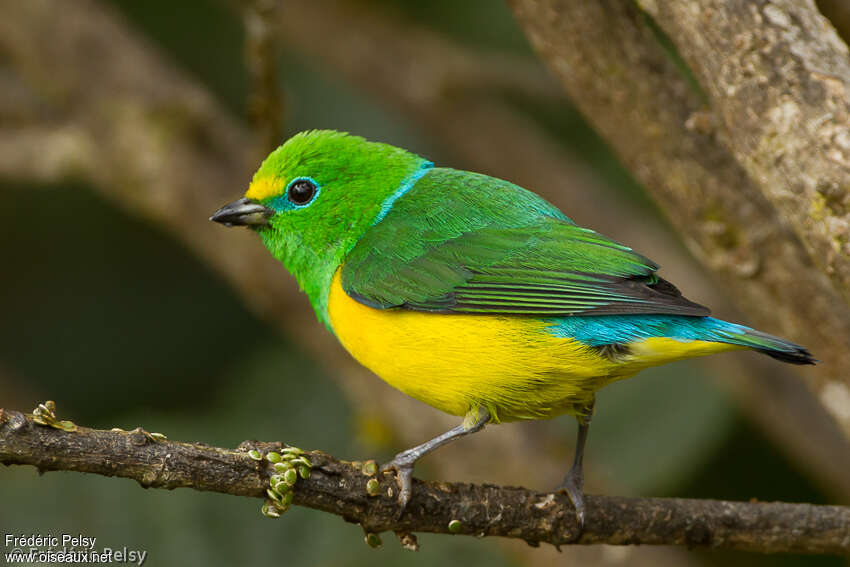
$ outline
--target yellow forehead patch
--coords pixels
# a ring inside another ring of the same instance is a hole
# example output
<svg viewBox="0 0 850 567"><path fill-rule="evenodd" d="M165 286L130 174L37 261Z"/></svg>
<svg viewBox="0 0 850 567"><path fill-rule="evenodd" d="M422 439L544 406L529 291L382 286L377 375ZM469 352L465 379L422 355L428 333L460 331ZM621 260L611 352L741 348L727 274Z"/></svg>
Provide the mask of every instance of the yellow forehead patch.
<svg viewBox="0 0 850 567"><path fill-rule="evenodd" d="M277 177L265 177L252 181L245 195L247 198L260 201L270 197L276 196L281 194L285 186L285 180Z"/></svg>

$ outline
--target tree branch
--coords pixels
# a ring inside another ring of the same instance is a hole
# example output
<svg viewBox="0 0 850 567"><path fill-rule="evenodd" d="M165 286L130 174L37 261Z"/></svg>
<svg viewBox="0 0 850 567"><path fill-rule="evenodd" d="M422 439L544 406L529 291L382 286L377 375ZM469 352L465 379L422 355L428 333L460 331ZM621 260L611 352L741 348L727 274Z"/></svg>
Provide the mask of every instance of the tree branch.
<svg viewBox="0 0 850 567"><path fill-rule="evenodd" d="M831 279L850 304L850 59L847 47L811 0L763 0L756 2L735 2L728 0L703 0L695 11L692 2L641 0L638 2L669 35L707 93L716 118L725 135L722 141L768 201L778 209L806 247L814 263Z"/></svg>
<svg viewBox="0 0 850 567"><path fill-rule="evenodd" d="M850 507L799 504L713 501L709 500L625 498L587 495L587 523L579 539L573 509L567 496L541 493L515 487L415 481L412 501L400 518L394 497L395 481L390 475L379 480L380 490L367 489L367 482L375 476L364 473L363 464L341 461L319 451L306 453L313 465L309 478L296 481L293 504L325 511L361 525L369 534L390 531L402 534L422 532L517 538L536 545L542 542L555 545L604 543L619 545L647 544L732 549L757 552L850 553ZM134 479L145 488L189 488L239 496L265 498L272 470L268 462L251 458L247 450L254 448L266 452L283 448L281 443L244 442L236 451L194 443L173 442L141 430L99 430L75 426L73 432L34 423L33 416L0 408L0 461L5 465L32 465L42 471L65 470Z"/></svg>
<svg viewBox="0 0 850 567"><path fill-rule="evenodd" d="M850 332L850 307L826 276L814 267L806 246L788 227L783 214L775 208L749 174L755 172L722 144L717 126L727 119L706 110L703 99L681 73L636 4L628 0L601 0L593 3L574 0L511 0L513 9L535 48L559 77L575 103L667 213L669 219L686 237L691 250L716 273L738 306L756 325L812 347L822 364L803 373L823 405L850 436L850 351L846 346ZM805 171L808 161L794 165ZM706 31L692 31L692 37Z"/></svg>
<svg viewBox="0 0 850 567"><path fill-rule="evenodd" d="M278 146L283 140L283 127L281 94L278 82L277 45L275 23L278 7L278 0L242 0L241 7L245 31L245 62L251 78L251 89L248 102L248 113L259 135L258 158L262 158Z"/></svg>

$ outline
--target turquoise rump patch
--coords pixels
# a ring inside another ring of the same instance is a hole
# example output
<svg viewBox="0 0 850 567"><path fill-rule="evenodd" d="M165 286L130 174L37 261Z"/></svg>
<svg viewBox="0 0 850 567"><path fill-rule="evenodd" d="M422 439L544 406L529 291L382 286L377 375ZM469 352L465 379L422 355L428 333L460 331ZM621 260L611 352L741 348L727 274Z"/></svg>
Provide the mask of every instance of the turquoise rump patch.
<svg viewBox="0 0 850 567"><path fill-rule="evenodd" d="M698 317L674 315L603 315L601 316L580 316L551 318L545 319L549 324L546 331L557 337L576 339L590 346L598 346L616 343L625 344L653 337L668 338L683 341L701 340L753 346L753 337L746 336L751 329L744 326L726 322L712 317Z"/></svg>

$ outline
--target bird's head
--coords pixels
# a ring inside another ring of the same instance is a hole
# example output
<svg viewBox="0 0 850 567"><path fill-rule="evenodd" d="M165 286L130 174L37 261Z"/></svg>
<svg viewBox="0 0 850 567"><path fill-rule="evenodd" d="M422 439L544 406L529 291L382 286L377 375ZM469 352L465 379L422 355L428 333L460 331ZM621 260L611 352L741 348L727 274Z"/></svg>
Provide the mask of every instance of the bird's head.
<svg viewBox="0 0 850 567"><path fill-rule="evenodd" d="M308 295L320 318L327 322L326 306L328 290L333 274L349 251L365 232L388 212L394 200L403 194L432 163L395 146L367 141L363 138L329 130L299 132L268 156L255 174L244 197L221 208L212 215L211 220L230 226L247 226L258 232L269 251L285 265Z"/></svg>

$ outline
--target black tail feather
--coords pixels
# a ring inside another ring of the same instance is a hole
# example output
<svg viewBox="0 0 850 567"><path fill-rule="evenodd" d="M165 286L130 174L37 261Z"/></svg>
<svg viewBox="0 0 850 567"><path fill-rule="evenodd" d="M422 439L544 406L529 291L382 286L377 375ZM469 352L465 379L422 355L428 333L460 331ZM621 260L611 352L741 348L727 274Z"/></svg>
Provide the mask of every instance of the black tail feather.
<svg viewBox="0 0 850 567"><path fill-rule="evenodd" d="M786 351L767 349L755 349L777 360L788 363L798 365L812 365L819 361L817 361L808 350L802 347L798 347L792 351Z"/></svg>

